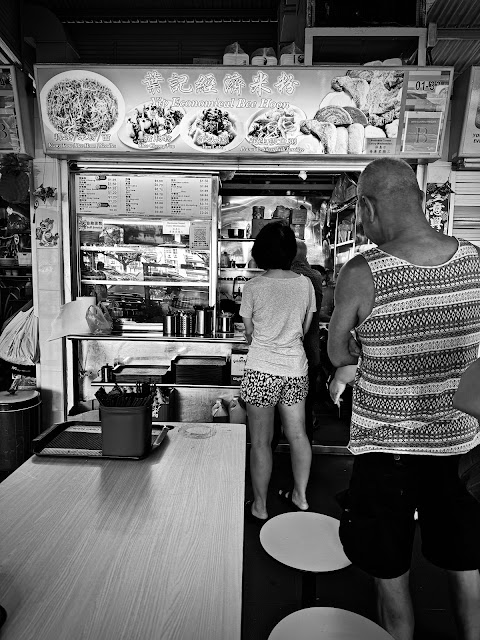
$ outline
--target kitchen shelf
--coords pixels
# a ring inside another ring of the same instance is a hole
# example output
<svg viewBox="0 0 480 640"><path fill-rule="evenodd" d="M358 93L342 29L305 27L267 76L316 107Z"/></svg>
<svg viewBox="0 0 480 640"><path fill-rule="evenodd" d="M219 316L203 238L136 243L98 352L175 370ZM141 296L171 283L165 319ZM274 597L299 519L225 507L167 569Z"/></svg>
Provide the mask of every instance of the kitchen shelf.
<svg viewBox="0 0 480 640"><path fill-rule="evenodd" d="M167 248L173 248L188 249L188 245L183 243L164 243L166 244L150 245L141 245L141 248L131 248L131 245L115 245L111 246L93 245L81 245L80 249L84 251L88 251L106 253L110 252L117 253L119 252L124 253L140 253L146 249Z"/></svg>
<svg viewBox="0 0 480 640"><path fill-rule="evenodd" d="M150 383L156 387L169 388L192 388L219 389L240 389L240 385L205 385L187 384L165 383ZM95 380L90 382L91 387L101 387L108 388L112 387L117 383L113 382L103 382ZM135 386L135 383L131 383L119 382L117 386L124 387Z"/></svg>
<svg viewBox="0 0 480 640"><path fill-rule="evenodd" d="M85 279L81 279L82 284L104 285L109 286L113 285L128 286L147 286L155 288L156 287L170 287L174 286L181 287L208 287L208 280L198 280L194 281L180 280L119 280Z"/></svg>
<svg viewBox="0 0 480 640"><path fill-rule="evenodd" d="M193 336L189 337L175 336L164 336L160 333L144 332L146 333L132 332L128 332L121 334L95 335L93 334L75 334L67 335L66 338L70 340L90 340L101 341L108 340L119 341L123 340L134 341L188 342L209 343L237 343L246 344L245 338L242 333L231 337L207 337Z"/></svg>
<svg viewBox="0 0 480 640"><path fill-rule="evenodd" d="M221 272L222 271L239 271L237 270L246 271L259 272L263 272L266 270L257 268L239 267L240 266L237 267L230 267L224 268L226 267L220 267Z"/></svg>
<svg viewBox="0 0 480 640"><path fill-rule="evenodd" d="M256 238L241 238L219 237L218 240L220 242L226 242L224 241L231 242L254 242Z"/></svg>
<svg viewBox="0 0 480 640"><path fill-rule="evenodd" d="M352 245L354 244L354 240L351 240L343 242L337 243L334 246L338 248L339 247Z"/></svg>

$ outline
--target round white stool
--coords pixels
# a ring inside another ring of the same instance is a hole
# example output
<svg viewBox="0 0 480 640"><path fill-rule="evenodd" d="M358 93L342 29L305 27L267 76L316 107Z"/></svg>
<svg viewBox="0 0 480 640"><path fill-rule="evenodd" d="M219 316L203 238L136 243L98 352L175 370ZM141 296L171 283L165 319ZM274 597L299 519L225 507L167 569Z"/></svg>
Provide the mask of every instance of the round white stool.
<svg viewBox="0 0 480 640"><path fill-rule="evenodd" d="M392 636L374 622L355 613L346 610L328 607L312 607L294 612L279 622L274 628L269 636L268 640L311 640L392 640Z"/></svg>
<svg viewBox="0 0 480 640"><path fill-rule="evenodd" d="M265 551L279 562L303 572L302 589L302 607L314 606L316 600L316 573L334 571L345 567L351 564L344 552L339 537L339 520L326 515L310 512L297 512L283 513L267 521L260 531L260 541Z"/></svg>

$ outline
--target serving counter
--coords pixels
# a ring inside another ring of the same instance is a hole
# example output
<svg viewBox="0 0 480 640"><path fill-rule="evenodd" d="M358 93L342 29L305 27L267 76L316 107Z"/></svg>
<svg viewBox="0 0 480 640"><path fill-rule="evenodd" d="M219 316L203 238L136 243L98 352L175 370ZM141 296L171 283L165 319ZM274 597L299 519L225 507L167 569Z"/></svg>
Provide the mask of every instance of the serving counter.
<svg viewBox="0 0 480 640"><path fill-rule="evenodd" d="M216 424L214 436L202 439L186 437L185 423L169 423L174 426L158 450L142 461L32 457L0 484L0 602L9 615L1 634L10 640L171 640L239 640L241 616L245 447L245 425Z"/></svg>

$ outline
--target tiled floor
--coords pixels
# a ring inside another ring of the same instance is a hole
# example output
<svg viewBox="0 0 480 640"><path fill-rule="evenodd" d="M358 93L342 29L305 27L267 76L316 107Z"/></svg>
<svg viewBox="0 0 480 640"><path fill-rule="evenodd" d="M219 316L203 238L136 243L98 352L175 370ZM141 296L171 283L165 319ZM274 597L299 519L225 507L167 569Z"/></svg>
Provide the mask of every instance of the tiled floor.
<svg viewBox="0 0 480 640"><path fill-rule="evenodd" d="M301 586L301 576L299 572L279 563L264 552L259 540L259 526L246 521L244 541L243 608L242 640L266 640L274 627L280 620L300 608ZM417 535L411 579L416 609L417 626L415 640L454 640L456 636L449 608L445 575L421 557ZM339 607L375 620L373 586L370 578L357 568L350 566L340 571L317 575L317 590L318 606ZM335 500L335 493L347 487L351 468L352 460L350 456L314 455L308 491L308 499L312 510L339 518L340 509ZM289 453L274 453L274 467L270 488L269 510L272 516L284 512L285 508L275 495L278 488L290 487L292 483ZM248 499L252 496L248 467L246 477L246 495Z"/></svg>

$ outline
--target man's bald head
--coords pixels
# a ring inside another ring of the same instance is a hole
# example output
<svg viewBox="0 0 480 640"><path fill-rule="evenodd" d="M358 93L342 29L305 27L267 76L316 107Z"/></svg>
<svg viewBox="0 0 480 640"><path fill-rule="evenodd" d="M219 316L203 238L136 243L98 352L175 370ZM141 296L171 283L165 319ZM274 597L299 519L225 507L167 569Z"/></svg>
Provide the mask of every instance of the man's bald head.
<svg viewBox="0 0 480 640"><path fill-rule="evenodd" d="M295 260L300 261L305 261L307 257L307 247L305 243L301 240L297 239L296 242L297 250L295 258Z"/></svg>
<svg viewBox="0 0 480 640"><path fill-rule="evenodd" d="M361 175L358 184L358 196L366 196L376 201L380 206L387 205L390 209L399 207L403 209L410 204L420 205L422 198L422 193L418 185L415 173L408 163L400 159L382 158L369 163Z"/></svg>

